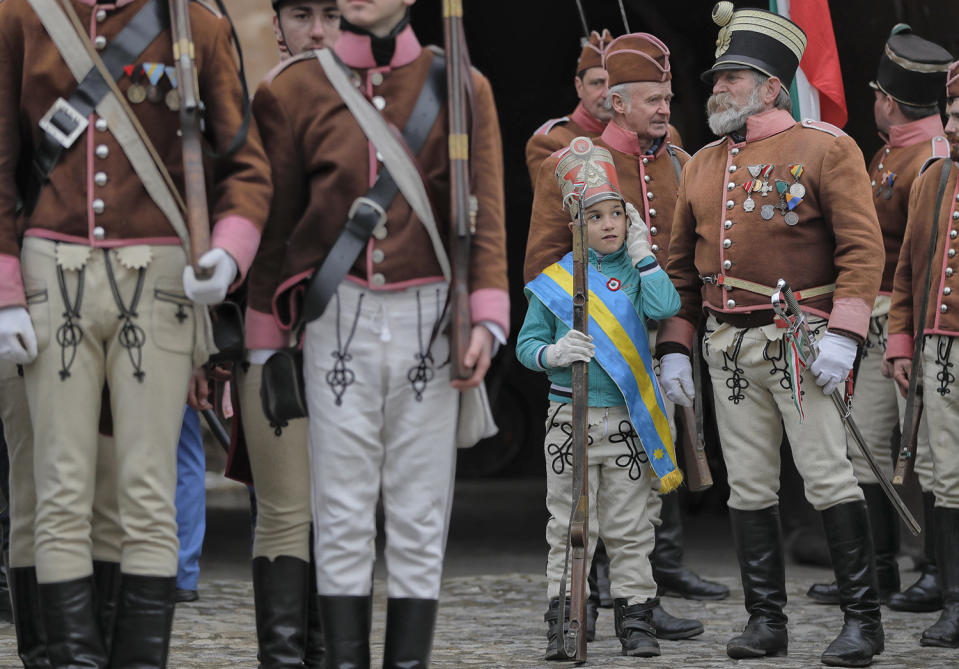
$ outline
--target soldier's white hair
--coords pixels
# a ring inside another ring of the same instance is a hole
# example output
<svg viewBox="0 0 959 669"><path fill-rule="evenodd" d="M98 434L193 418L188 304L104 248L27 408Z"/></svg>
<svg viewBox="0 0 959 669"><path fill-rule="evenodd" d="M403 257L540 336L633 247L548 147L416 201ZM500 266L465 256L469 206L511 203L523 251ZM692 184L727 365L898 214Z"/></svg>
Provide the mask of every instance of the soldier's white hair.
<svg viewBox="0 0 959 669"><path fill-rule="evenodd" d="M603 104L604 108L609 112L613 112L612 99L614 94L618 96L623 100L627 113L631 111L631 100L630 87L632 82L625 82L613 86L609 88L608 92Z"/></svg>

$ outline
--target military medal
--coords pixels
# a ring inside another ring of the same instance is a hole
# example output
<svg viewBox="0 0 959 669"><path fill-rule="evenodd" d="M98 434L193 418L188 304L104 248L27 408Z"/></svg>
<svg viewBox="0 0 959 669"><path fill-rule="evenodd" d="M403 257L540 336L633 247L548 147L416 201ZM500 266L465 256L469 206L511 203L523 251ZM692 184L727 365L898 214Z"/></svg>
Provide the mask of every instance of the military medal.
<svg viewBox="0 0 959 669"><path fill-rule="evenodd" d="M886 171L883 175L882 180L881 195L887 200L891 199L893 192L893 185L897 175L891 171Z"/></svg>
<svg viewBox="0 0 959 669"><path fill-rule="evenodd" d="M165 66L165 73L170 82L172 87L170 91L168 91L165 97L166 106L172 111L179 111L180 107L180 96L177 89L176 68L172 66Z"/></svg>
<svg viewBox="0 0 959 669"><path fill-rule="evenodd" d="M770 204L764 204L761 209L761 216L763 220L769 220L773 218L775 210L774 206Z"/></svg>
<svg viewBox="0 0 959 669"><path fill-rule="evenodd" d="M146 89L139 83L142 78L142 71L139 65L128 65L124 67L124 72L129 76L131 83L126 92L126 96L131 103L136 104L143 102L146 98Z"/></svg>
<svg viewBox="0 0 959 669"><path fill-rule="evenodd" d="M792 210L802 201L802 198L794 194L789 184L782 180L777 179L775 185L780 201L778 207L783 215L785 223L790 226L796 225L799 221L798 214Z"/></svg>
<svg viewBox="0 0 959 669"><path fill-rule="evenodd" d="M796 225L799 221L798 214L794 211L787 211L784 216L784 220L787 225L792 226Z"/></svg>
<svg viewBox="0 0 959 669"><path fill-rule="evenodd" d="M754 188L754 192L760 192L764 198L772 189L768 182L769 177L775 166L771 164L759 164L761 165L746 166L751 175L758 179L761 179L761 184Z"/></svg>
<svg viewBox="0 0 959 669"><path fill-rule="evenodd" d="M164 96L158 85L159 82L164 74L164 68L162 64L156 63L143 63L143 70L147 77L150 84L147 88L146 97L151 103L157 103L164 99Z"/></svg>
<svg viewBox="0 0 959 669"><path fill-rule="evenodd" d="M745 191L747 196L743 204L744 211L751 212L755 209L755 201L751 198L751 194L756 184L756 179L746 181L742 186Z"/></svg>
<svg viewBox="0 0 959 669"><path fill-rule="evenodd" d="M805 187L799 182L799 180L804 171L804 166L800 164L794 164L789 166L789 171L794 178L794 183L790 185L789 190L791 194L800 199L804 198L806 191Z"/></svg>

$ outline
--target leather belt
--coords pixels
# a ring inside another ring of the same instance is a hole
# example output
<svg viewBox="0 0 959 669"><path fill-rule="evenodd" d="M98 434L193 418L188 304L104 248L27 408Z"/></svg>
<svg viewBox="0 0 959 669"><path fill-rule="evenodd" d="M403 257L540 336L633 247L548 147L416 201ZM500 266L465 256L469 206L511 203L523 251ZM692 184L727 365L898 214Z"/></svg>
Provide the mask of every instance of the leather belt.
<svg viewBox="0 0 959 669"><path fill-rule="evenodd" d="M776 292L777 288L746 280L737 278L722 274L701 275L700 279L704 285L726 286L730 288L741 289L750 292L770 297ZM797 300L809 299L835 292L836 284L818 286L794 292Z"/></svg>

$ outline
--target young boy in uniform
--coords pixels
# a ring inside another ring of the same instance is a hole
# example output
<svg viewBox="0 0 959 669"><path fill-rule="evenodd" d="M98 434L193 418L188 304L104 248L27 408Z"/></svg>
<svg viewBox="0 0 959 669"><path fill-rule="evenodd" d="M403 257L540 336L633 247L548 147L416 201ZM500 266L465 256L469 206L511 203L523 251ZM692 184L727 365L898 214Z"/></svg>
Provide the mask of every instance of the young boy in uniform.
<svg viewBox="0 0 959 669"><path fill-rule="evenodd" d="M589 247L589 334L572 330L572 253L550 266L525 287L530 305L517 344L517 357L530 369L547 372L550 382L545 454L547 469L548 540L550 547L547 565L549 608L544 618L548 624L546 660L568 659L562 641L559 592L566 548L567 524L571 509L572 448L571 363L588 362L589 535L587 560L599 536L605 541L611 562L611 588L614 599L615 626L625 655L645 657L660 655L651 618L657 591L648 556L654 544L654 530L645 505L652 485L671 491L682 482L647 343L646 319L664 319L679 311L679 296L651 252L647 228L634 207L623 200L611 154L584 137L575 138L561 155L555 171L565 206L574 220L583 212Z"/></svg>

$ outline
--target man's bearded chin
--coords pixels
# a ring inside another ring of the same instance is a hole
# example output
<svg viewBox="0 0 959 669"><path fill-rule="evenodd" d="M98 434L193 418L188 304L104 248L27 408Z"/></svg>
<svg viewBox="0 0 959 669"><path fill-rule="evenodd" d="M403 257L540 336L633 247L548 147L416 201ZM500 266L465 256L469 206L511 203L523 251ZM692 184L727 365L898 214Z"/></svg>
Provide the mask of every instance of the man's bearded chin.
<svg viewBox="0 0 959 669"><path fill-rule="evenodd" d="M759 112L764 110L759 87L753 89L747 102L743 107L736 107L729 93L721 93L713 94L707 101L708 124L712 132L717 136L727 135L744 127L747 118Z"/></svg>
<svg viewBox="0 0 959 669"><path fill-rule="evenodd" d="M959 134L947 134L947 139L950 144L950 159L956 162L959 162Z"/></svg>

